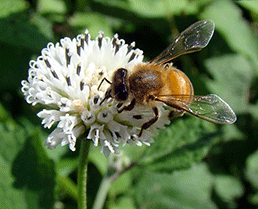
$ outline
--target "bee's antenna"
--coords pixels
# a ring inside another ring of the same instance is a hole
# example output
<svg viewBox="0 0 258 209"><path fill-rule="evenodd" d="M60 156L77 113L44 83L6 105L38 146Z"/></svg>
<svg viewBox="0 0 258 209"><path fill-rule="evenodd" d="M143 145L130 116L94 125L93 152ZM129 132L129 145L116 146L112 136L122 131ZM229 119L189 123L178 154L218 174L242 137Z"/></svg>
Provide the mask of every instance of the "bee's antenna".
<svg viewBox="0 0 258 209"><path fill-rule="evenodd" d="M97 89L99 91L100 88L103 82L105 81L111 85L113 83L111 82L106 78L104 77L100 83Z"/></svg>

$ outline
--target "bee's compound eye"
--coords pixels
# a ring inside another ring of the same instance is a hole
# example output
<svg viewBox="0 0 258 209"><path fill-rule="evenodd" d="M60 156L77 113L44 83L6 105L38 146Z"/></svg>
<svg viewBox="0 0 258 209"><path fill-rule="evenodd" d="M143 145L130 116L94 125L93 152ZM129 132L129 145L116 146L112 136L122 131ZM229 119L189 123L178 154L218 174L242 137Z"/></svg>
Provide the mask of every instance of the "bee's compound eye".
<svg viewBox="0 0 258 209"><path fill-rule="evenodd" d="M124 68L119 68L116 73L117 75L118 76L122 78L126 77L127 73L127 70Z"/></svg>

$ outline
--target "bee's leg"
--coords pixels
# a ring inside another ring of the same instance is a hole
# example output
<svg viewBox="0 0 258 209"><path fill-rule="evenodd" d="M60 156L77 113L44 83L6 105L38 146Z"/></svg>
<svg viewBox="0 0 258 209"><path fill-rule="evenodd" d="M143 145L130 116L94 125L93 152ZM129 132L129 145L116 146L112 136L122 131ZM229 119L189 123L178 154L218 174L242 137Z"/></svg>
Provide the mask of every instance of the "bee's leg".
<svg viewBox="0 0 258 209"><path fill-rule="evenodd" d="M104 77L100 83L97 89L98 90L99 90L103 82L105 81L110 84L112 84L112 82L111 82L106 78Z"/></svg>
<svg viewBox="0 0 258 209"><path fill-rule="evenodd" d="M108 88L105 94L105 96L101 102L100 103L101 106L103 102L109 98L112 97L111 94L111 88Z"/></svg>
<svg viewBox="0 0 258 209"><path fill-rule="evenodd" d="M105 94L105 96L101 102L100 103L101 106L103 102L109 98L112 97L111 94L111 88L108 88ZM100 83L97 89L99 91L100 88L103 82L105 81L110 84L112 84L112 82L111 82L106 78L104 77Z"/></svg>
<svg viewBox="0 0 258 209"><path fill-rule="evenodd" d="M129 111L133 109L136 103L135 97L128 106L124 106L122 109L118 110L118 113L120 113L125 110L125 111Z"/></svg>
<svg viewBox="0 0 258 209"><path fill-rule="evenodd" d="M176 117L180 117L184 115L184 111L174 110L173 110L169 112L168 117L170 119L172 119Z"/></svg>
<svg viewBox="0 0 258 209"><path fill-rule="evenodd" d="M153 107L153 111L155 115L155 117L150 120L142 125L140 132L138 135L138 137L142 137L141 136L143 132L143 130L146 130L147 129L152 125L158 120L159 116L158 108L157 107Z"/></svg>

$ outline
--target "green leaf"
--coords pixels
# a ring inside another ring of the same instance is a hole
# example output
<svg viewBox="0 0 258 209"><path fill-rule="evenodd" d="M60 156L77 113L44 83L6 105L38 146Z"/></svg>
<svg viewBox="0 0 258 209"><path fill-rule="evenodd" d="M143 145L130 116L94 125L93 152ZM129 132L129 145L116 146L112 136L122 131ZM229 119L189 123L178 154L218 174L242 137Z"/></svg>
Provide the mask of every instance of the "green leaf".
<svg viewBox="0 0 258 209"><path fill-rule="evenodd" d="M189 209L200 208L204 209L209 208L216 208L215 204L211 201L212 186L213 182L212 176L208 170L207 166L204 164L195 164L192 168L184 171L176 171L172 174L168 175L168 174L149 173L143 172L139 181L136 185L135 192L135 199L139 207L137 208L163 208L161 209L171 208L175 209L180 208Z"/></svg>
<svg viewBox="0 0 258 209"><path fill-rule="evenodd" d="M258 187L258 149L257 151L250 155L248 157L246 161L246 165L245 174L246 178L251 185L256 189L256 193L253 193L249 194L248 201L255 205L257 205L258 203L258 191L257 193Z"/></svg>
<svg viewBox="0 0 258 209"><path fill-rule="evenodd" d="M78 198L78 193L77 186L71 179L67 177L63 177L63 176L57 174L56 181L58 185L59 189L59 193L61 190L62 194L64 192L71 197L73 197L74 200L77 200Z"/></svg>
<svg viewBox="0 0 258 209"><path fill-rule="evenodd" d="M0 191L2 199L1 203L1 207L8 208L52 208L54 201L54 187L55 183L54 178L55 176L53 163L46 155L39 139L39 131L36 129L32 135L28 135L24 129L18 126L10 130L2 123L0 123L0 149L1 173L1 189Z"/></svg>
<svg viewBox="0 0 258 209"><path fill-rule="evenodd" d="M192 1L182 0L181 1L175 0L158 1L154 0L145 0L137 1L139 0L119 1L115 0L113 1L97 0L96 2L100 3L104 5L104 4L110 7L119 8L125 10L134 14L140 17L149 18L166 18L172 15L178 15L178 16L183 13L188 15L197 13L200 7L207 3L211 1L211 0Z"/></svg>
<svg viewBox="0 0 258 209"><path fill-rule="evenodd" d="M1 103L0 104L0 123L1 121L4 125L5 123L6 128L7 126L9 130L11 130L15 128L16 124L14 120L10 117L10 115Z"/></svg>
<svg viewBox="0 0 258 209"><path fill-rule="evenodd" d="M2 29L0 35L0 44L1 50L0 54L1 58L0 69L1 69L0 74L1 89L11 89L17 91L18 88L20 88L20 81L25 78L26 79L29 60L31 59L32 54L36 52L39 53L42 48L46 46L49 40L53 38L51 24L45 19L32 13L29 20L26 10L21 12L12 14L4 18L0 19L0 28ZM0 6L0 12L2 9Z"/></svg>
<svg viewBox="0 0 258 209"><path fill-rule="evenodd" d="M13 1L5 0L1 0L0 3L0 18L8 17L9 16L15 13L21 12L28 8L28 5L26 1L24 0L11 0Z"/></svg>
<svg viewBox="0 0 258 209"><path fill-rule="evenodd" d="M110 1L106 0L96 0L92 2L91 8L102 13L120 18L126 20L132 21L137 24L141 23L145 23L150 20L152 25L155 20L161 23L157 18L164 18L166 19L172 16L179 16L183 13L185 15L193 15L199 12L200 9L206 4L213 0L204 0L194 1L180 0L182 1L174 0L159 1L155 0L140 0L142 1L132 0L125 1L117 0Z"/></svg>
<svg viewBox="0 0 258 209"><path fill-rule="evenodd" d="M7 93L7 88L9 92L10 90L17 91L17 89L20 89L21 85L20 83L22 79L25 79L28 75L28 70L29 66L28 63L32 54L32 51L28 51L18 47L11 46L8 44L4 44L0 43L1 50L0 53L1 60L0 65L0 84L1 82L0 90L5 92L6 94L10 96L10 93ZM1 25L1 21L0 19L0 23ZM1 38L1 33L0 36Z"/></svg>
<svg viewBox="0 0 258 209"><path fill-rule="evenodd" d="M206 122L202 121L199 119L192 117L186 120L179 119L168 128L155 138L155 143L146 149L145 155L139 163L140 165L147 166L149 170L158 171L162 171L171 172L178 169L189 168L193 163L198 162L206 156L210 148L214 143L219 132L209 132L204 125Z"/></svg>
<svg viewBox="0 0 258 209"><path fill-rule="evenodd" d="M98 147L92 146L90 150L89 157L89 162L92 162L98 169L103 176L107 170L107 159L102 152L101 154L100 152L100 148Z"/></svg>
<svg viewBox="0 0 258 209"><path fill-rule="evenodd" d="M204 63L214 80L209 80L206 82L211 92L219 95L223 99L232 107L235 112L240 113L245 113L249 111L249 106L247 97L251 83L253 73L250 65L247 59L240 55L235 55L229 54L231 55L226 55L218 57L207 59Z"/></svg>
<svg viewBox="0 0 258 209"><path fill-rule="evenodd" d="M251 195L250 195L248 199L249 199L249 200L253 205L257 205L258 203L258 193L256 193Z"/></svg>
<svg viewBox="0 0 258 209"><path fill-rule="evenodd" d="M67 150L59 145L53 150L48 149L45 145L43 148L44 148L44 152L46 152L47 156L52 159L55 163L59 163L60 159L69 151L69 147ZM32 122L23 117L19 121L22 125L22 126L26 128L26 130L27 134L32 135L34 132L36 128L40 126L40 121L39 123L35 125L31 123ZM40 140L41 146L43 146L45 141L50 133L52 132L41 127L40 128Z"/></svg>
<svg viewBox="0 0 258 209"><path fill-rule="evenodd" d="M129 197L120 197L122 198L118 198L117 202L111 204L110 203L108 208L113 209L136 209L135 205L134 204L133 199Z"/></svg>
<svg viewBox="0 0 258 209"><path fill-rule="evenodd" d="M39 0L38 3L38 13L43 15L52 14L65 14L67 11L65 4L63 0Z"/></svg>
<svg viewBox="0 0 258 209"><path fill-rule="evenodd" d="M250 112L255 119L258 120L258 103L257 103L253 105L251 103L250 107Z"/></svg>
<svg viewBox="0 0 258 209"><path fill-rule="evenodd" d="M87 6L92 2L89 0L77 0L76 3L76 9L79 11L84 11L86 6Z"/></svg>
<svg viewBox="0 0 258 209"><path fill-rule="evenodd" d="M36 30L46 38L49 40L53 40L54 39L54 35L52 29L52 23L47 19L37 14L32 14L30 20L30 24L38 28L38 30ZM31 41L35 41L33 38ZM37 41L37 36L36 39ZM45 47L47 46L42 46Z"/></svg>
<svg viewBox="0 0 258 209"><path fill-rule="evenodd" d="M224 134L223 135L223 140L225 141L229 141L233 139L242 140L245 138L244 134L238 129L236 125L223 125L221 128Z"/></svg>
<svg viewBox="0 0 258 209"><path fill-rule="evenodd" d="M112 37L113 36L113 32L112 32L106 17L98 13L85 13L77 12L76 14L69 19L69 24L73 27L79 29L80 32L83 33L85 32L85 29L88 29L91 35L92 39L96 39L95 38L100 30L104 31L106 36Z"/></svg>
<svg viewBox="0 0 258 209"><path fill-rule="evenodd" d="M15 187L14 184L15 178L12 173L12 166L16 156L21 149L21 145L25 142L25 134L23 129L12 127L5 126L1 121L0 126L0 163L1 167L0 171L1 175L0 182L1 187L0 191L1 201L1 207L6 208L26 208L27 203L24 197L25 192Z"/></svg>
<svg viewBox="0 0 258 209"><path fill-rule="evenodd" d="M131 174L130 172L126 172L117 179L112 183L109 191L109 197L110 195L114 197L120 195L128 190L128 189L132 183L132 179Z"/></svg>
<svg viewBox="0 0 258 209"><path fill-rule="evenodd" d="M17 155L13 165L13 174L16 178L15 184L18 189L24 189L28 190L28 192L33 194L34 198L30 200L34 200L35 196L37 198L34 204L38 206L35 208L49 208L53 206L54 200L55 173L53 161L49 159L45 152L40 139L38 130L35 130L34 134L26 139L23 149ZM23 169L28 168L25 170Z"/></svg>
<svg viewBox="0 0 258 209"><path fill-rule="evenodd" d="M39 0L37 6L37 13L45 17L52 22L59 23L61 26L66 20L66 14L68 9L67 8L65 2L69 2L68 1L58 0Z"/></svg>
<svg viewBox="0 0 258 209"><path fill-rule="evenodd" d="M2 2L1 0L0 7L1 14L0 17L0 28L2 28L0 36L0 42L13 46L17 47L21 47L32 50L32 51L41 50L41 48L45 46L48 41L53 38L52 27L50 23L44 18L32 12L29 16L28 13L28 6L25 1L17 0L11 1L5 0Z"/></svg>
<svg viewBox="0 0 258 209"><path fill-rule="evenodd" d="M237 1L238 4L251 11L255 14L257 14L258 12L258 2L256 1Z"/></svg>
<svg viewBox="0 0 258 209"><path fill-rule="evenodd" d="M115 0L111 1L107 0L97 0L94 2L97 2L97 4L105 5L110 8L115 7L117 8L129 10L129 5L128 1Z"/></svg>
<svg viewBox="0 0 258 209"><path fill-rule="evenodd" d="M253 63L256 67L256 73L258 73L258 41L248 24L243 18L240 9L232 1L226 0L224 1L214 1L210 6L206 7L204 11L201 13L200 17L204 19L210 19L214 21L216 26L216 31L220 32L220 33L224 38L231 49L237 53L241 54L252 60ZM255 4L255 1L249 1L252 2Z"/></svg>
<svg viewBox="0 0 258 209"><path fill-rule="evenodd" d="M229 208L236 208L237 205L236 200L236 199L241 197L244 193L244 189L242 184L240 180L235 177L227 175L215 175L215 182L214 180L215 187L215 191L220 197L223 201L229 204Z"/></svg>
<svg viewBox="0 0 258 209"><path fill-rule="evenodd" d="M180 14L180 13L187 5L188 1L184 0L179 1L175 0L164 1L148 0L143 0L139 1L135 0L130 0L129 3L132 12L133 11L141 16L152 17L152 18L157 17L165 17L171 14Z"/></svg>
<svg viewBox="0 0 258 209"><path fill-rule="evenodd" d="M2 30L0 34L0 42L1 42L14 46L20 47L34 51L39 51L44 47L45 47L51 37L50 36L49 32L49 28L45 23L43 24L37 24L33 25L26 20L24 12L20 14L17 14L10 16L6 18L0 19L0 28L4 28L6 30ZM44 31L44 27L46 27L45 33L40 33ZM41 27L40 31L39 33L39 29L38 25L39 26Z"/></svg>
<svg viewBox="0 0 258 209"><path fill-rule="evenodd" d="M254 187L258 189L258 151L254 152L256 153L251 154L248 158L246 162L246 176L248 180Z"/></svg>
<svg viewBox="0 0 258 209"><path fill-rule="evenodd" d="M55 162L57 175L56 180L59 189L58 191L62 190L62 193L66 192L65 193L74 199L77 199L77 189L75 184L69 177L69 175L77 169L78 165L78 157L62 157L68 152L72 155L76 155L74 152L70 153L70 151L68 147L61 147L59 144L54 150L50 150L45 146L43 147L44 142L47 138L48 135L44 132L40 131L38 142L40 143L40 145L48 157L49 158ZM32 135L35 131L35 126L31 124L31 122L24 118L20 120L23 126L26 127L26 131L28 135Z"/></svg>
<svg viewBox="0 0 258 209"><path fill-rule="evenodd" d="M64 176L68 176L77 169L78 165L78 160L80 159L76 158L60 158L57 162L57 170L60 175ZM62 147L63 149L65 148L63 147ZM54 152L53 149L52 152ZM60 155L59 157L61 157Z"/></svg>

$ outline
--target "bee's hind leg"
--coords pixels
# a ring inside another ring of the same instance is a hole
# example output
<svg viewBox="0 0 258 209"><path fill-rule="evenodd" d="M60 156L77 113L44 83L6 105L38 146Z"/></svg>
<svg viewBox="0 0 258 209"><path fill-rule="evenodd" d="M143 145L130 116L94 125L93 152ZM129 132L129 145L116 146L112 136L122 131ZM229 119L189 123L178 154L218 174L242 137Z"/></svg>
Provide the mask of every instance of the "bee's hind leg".
<svg viewBox="0 0 258 209"><path fill-rule="evenodd" d="M157 107L153 107L153 111L155 115L154 118L153 118L147 122L142 125L140 132L138 135L138 137L142 137L141 136L143 132L143 130L146 130L147 129L152 125L158 120L159 116L158 108Z"/></svg>
<svg viewBox="0 0 258 209"><path fill-rule="evenodd" d="M177 110L173 110L169 112L168 117L169 119L173 119L174 118L183 116L185 112L183 111Z"/></svg>

